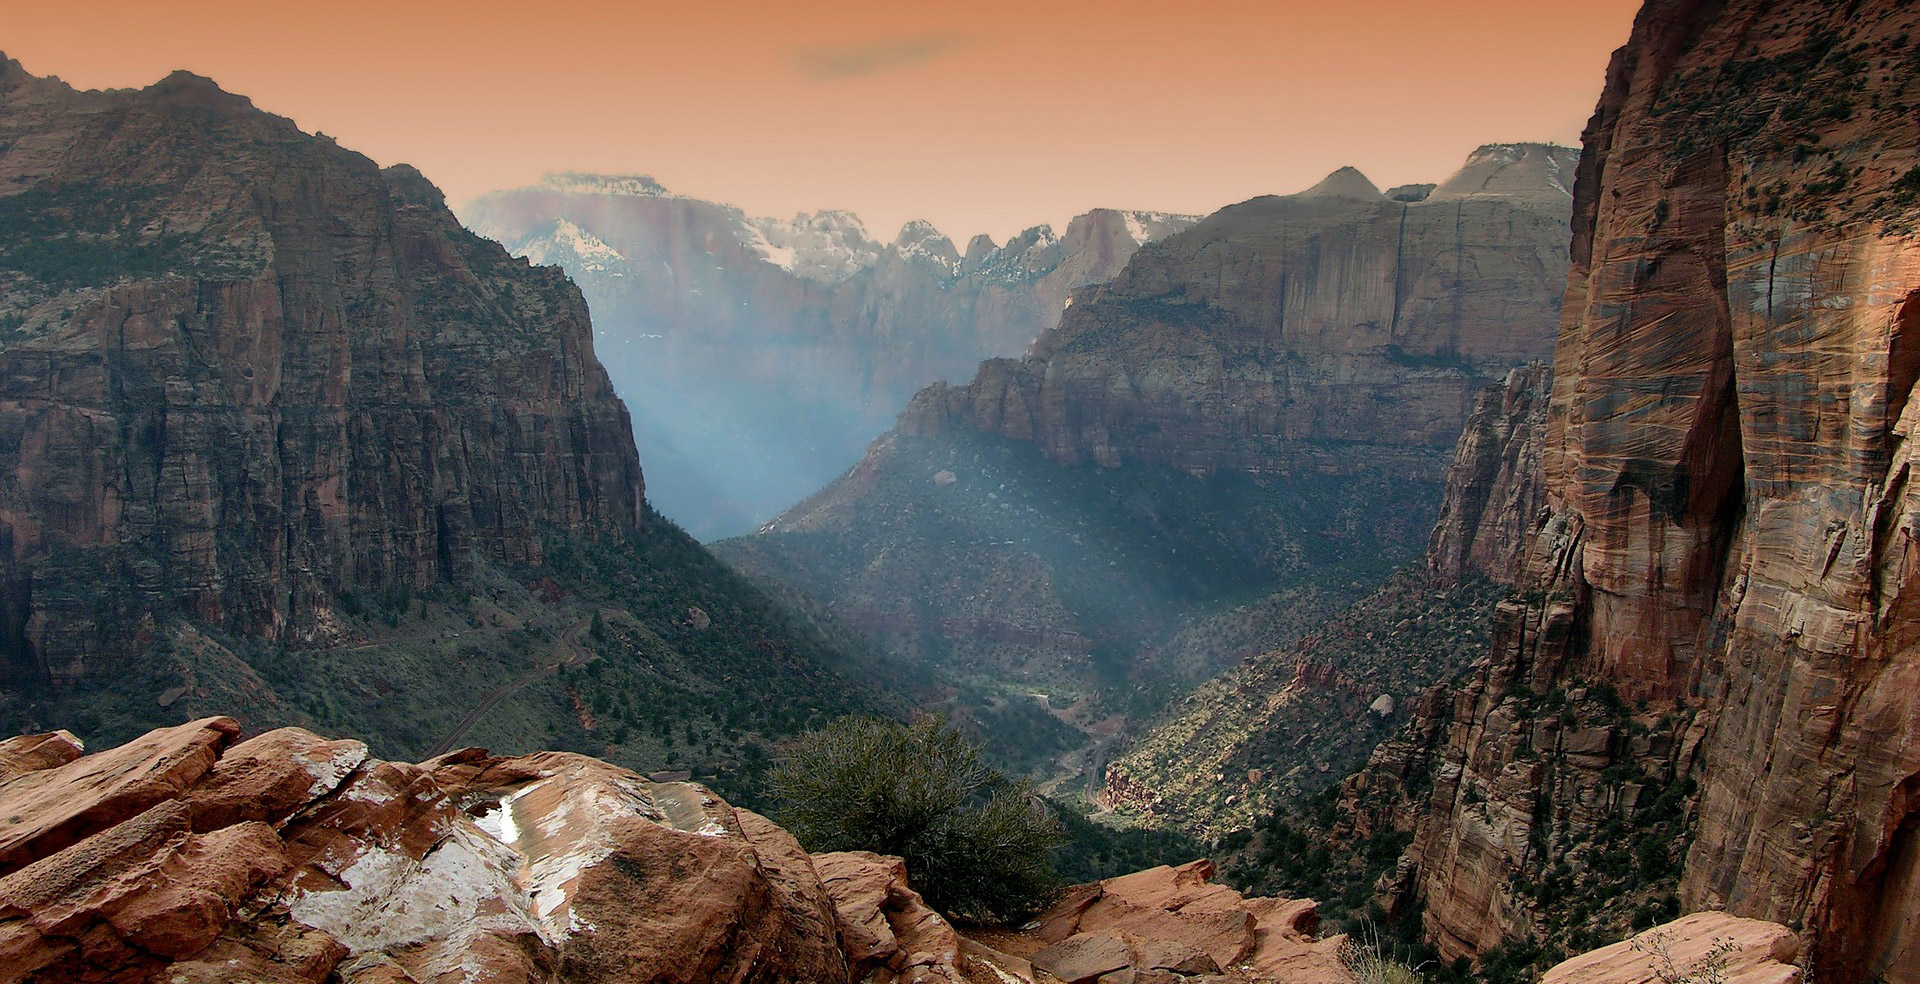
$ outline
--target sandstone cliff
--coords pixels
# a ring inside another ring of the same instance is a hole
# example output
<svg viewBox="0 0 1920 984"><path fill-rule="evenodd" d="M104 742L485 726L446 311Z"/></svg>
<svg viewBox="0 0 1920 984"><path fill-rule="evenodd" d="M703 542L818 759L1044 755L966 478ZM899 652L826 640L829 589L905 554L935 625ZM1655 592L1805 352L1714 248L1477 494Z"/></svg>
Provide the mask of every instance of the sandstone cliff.
<svg viewBox="0 0 1920 984"><path fill-rule="evenodd" d="M11 60L0 71L0 269L11 330L0 353L0 532L9 564L8 616L0 633L7 675L69 681L91 672L117 672L149 609L176 609L236 633L288 640L324 637L337 593L464 582L476 557L537 564L546 535L634 527L643 488L625 411L594 358L585 303L557 271L534 269L460 229L431 185L406 167L387 171L184 72L142 91L81 92L27 75Z"/></svg>
<svg viewBox="0 0 1920 984"><path fill-rule="evenodd" d="M981 236L963 254L929 223L910 222L891 243L874 239L851 213L829 211L782 220L749 217L738 209L671 193L648 178L555 174L538 186L489 194L459 209L471 228L506 244L516 255L564 267L592 301L601 349L618 392L637 409L639 450L653 475L652 501L702 539L745 533L844 472L919 389L937 380L964 378L985 358L1017 354L1056 320L1070 291L1112 278L1139 246L1192 225L1197 217L1100 209L1075 218L1061 234L1041 225L999 245Z"/></svg>
<svg viewBox="0 0 1920 984"><path fill-rule="evenodd" d="M1652 0L1614 63L1585 140L1575 207L1573 261L1542 454L1546 518L1499 518L1486 552L1502 553L1518 528L1536 531L1518 549L1519 595L1498 610L1491 654L1462 689L1436 699L1406 741L1385 745L1348 793L1363 822L1414 824L1415 837L1393 899L1424 902L1427 929L1446 956L1484 953L1505 938L1585 942L1666 908L1724 910L1798 927L1818 979L1918 981L1914 740L1913 498L1907 478L1917 366L1913 324L1920 269L1912 228L1920 207L1920 130L1913 118L1920 15L1909 4ZM1472 555L1466 537L1440 538L1450 556Z"/></svg>
<svg viewBox="0 0 1920 984"><path fill-rule="evenodd" d="M867 706L885 682L855 693L833 671L845 653L813 627L747 586L647 508L627 413L597 359L585 302L560 270L532 266L459 226L430 182L406 166L386 169L185 72L144 89L84 93L0 59L0 725L123 740L156 725L241 707L251 727L301 723L352 730L387 752L417 755L471 731L502 748L586 747L634 765L711 768L744 752L739 733L786 735L810 718Z"/></svg>
<svg viewBox="0 0 1920 984"><path fill-rule="evenodd" d="M1557 185L1572 165L1572 151L1540 145L1483 148L1461 174L1520 172L1503 181L1454 179L1421 202L1390 201L1351 168L1298 195L1257 199L1216 212L1193 229L1142 250L1111 284L1084 289L1023 361L989 361L968 387L933 387L917 396L899 423L903 434L928 434L959 425L1031 443L1062 464L1158 464L1193 472L1284 473L1298 469L1351 470L1354 457L1332 449L1351 442L1396 457L1410 472L1438 475L1484 379L1551 352L1549 324L1558 314L1567 196Z"/></svg>

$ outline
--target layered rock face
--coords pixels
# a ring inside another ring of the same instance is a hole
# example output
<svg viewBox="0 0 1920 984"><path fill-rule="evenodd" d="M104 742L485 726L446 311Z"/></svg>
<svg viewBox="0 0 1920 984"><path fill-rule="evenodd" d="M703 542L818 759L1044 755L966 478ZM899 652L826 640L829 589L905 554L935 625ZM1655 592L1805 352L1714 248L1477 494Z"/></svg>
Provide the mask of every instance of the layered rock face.
<svg viewBox="0 0 1920 984"><path fill-rule="evenodd" d="M1467 421L1446 478L1441 515L1429 539L1426 564L1433 574L1452 581L1475 573L1503 585L1512 585L1522 571L1524 546L1544 507L1542 457L1546 436L1551 374L1544 365L1535 365L1512 372L1504 383L1484 390Z"/></svg>
<svg viewBox="0 0 1920 984"><path fill-rule="evenodd" d="M1909 400L1920 365L1913 333L1920 266L1912 228L1920 206L1920 128L1913 120L1920 14L1908 5L1653 0L1615 61L1587 136L1575 207L1573 261L1542 458L1548 515L1522 548L1520 596L1499 610L1491 659L1428 721L1435 766L1410 858L1429 929L1449 958L1560 924L1542 881L1618 876L1604 861L1634 830L1692 832L1677 885L1653 849L1643 879L1610 895L1631 907L1640 885L1676 887L1680 908L1712 908L1802 927L1818 979L1920 981L1914 743L1913 500L1908 443L1917 421ZM1409 750L1387 747L1360 786L1403 769ZM1527 523L1504 518L1489 551ZM1448 537L1452 556L1472 555L1467 537Z"/></svg>
<svg viewBox="0 0 1920 984"><path fill-rule="evenodd" d="M459 227L432 185L408 167L382 169L185 72L140 91L80 92L0 62L0 501L1 679L66 681L125 670L124 657L152 641L155 619L180 614L226 632L286 643L329 639L337 595L466 584L476 562L538 563L547 537L634 528L643 488L626 412L596 359L584 300L559 271L532 267Z"/></svg>
<svg viewBox="0 0 1920 984"><path fill-rule="evenodd" d="M1559 299L1571 150L1541 145L1483 147L1457 176L1417 203L1390 200L1350 168L1299 195L1256 199L1218 212L1187 232L1140 252L1111 284L1078 292L1056 328L1040 337L1023 361L989 361L966 388L934 387L918 396L900 421L902 433L923 435L960 425L1031 443L1062 464L1159 464L1190 471L1286 472L1295 469L1350 470L1352 458L1329 445L1368 444L1416 469L1438 474L1486 377L1548 355Z"/></svg>
<svg viewBox="0 0 1920 984"><path fill-rule="evenodd" d="M750 217L735 208L673 194L648 178L554 174L539 186L487 195L460 209L469 226L506 244L516 255L564 267L592 301L603 355L619 392L637 408L641 454L654 473L653 498L662 511L702 538L742 534L841 474L918 390L936 380L964 378L985 358L1018 354L1055 321L1071 290L1112 278L1139 246L1190 226L1198 217L1100 209L1075 218L1061 235L1042 225L1000 244L978 236L963 253L927 222L910 222L891 243L874 240L850 212L823 212L782 221Z"/></svg>

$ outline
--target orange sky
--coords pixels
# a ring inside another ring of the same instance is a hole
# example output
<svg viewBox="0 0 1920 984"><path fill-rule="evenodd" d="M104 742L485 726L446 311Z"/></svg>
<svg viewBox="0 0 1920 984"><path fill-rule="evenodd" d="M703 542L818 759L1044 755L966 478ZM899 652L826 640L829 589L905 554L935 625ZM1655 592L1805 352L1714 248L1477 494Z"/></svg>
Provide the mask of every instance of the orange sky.
<svg viewBox="0 0 1920 984"><path fill-rule="evenodd" d="M841 206L859 212L876 235L889 238L908 217L927 217L958 240L984 230L998 237L1100 205L1202 212L1261 193L1298 191L1341 164L1357 165L1382 185L1443 179L1478 143L1529 140L1575 142L1598 94L1608 53L1625 41L1637 0L1329 0L1307 3L978 0L972 3L574 2L342 2L0 0L0 48L32 71L85 87L146 85L173 69L187 67L384 163L413 162L458 200L561 169L651 173L674 191L736 203L759 215Z"/></svg>

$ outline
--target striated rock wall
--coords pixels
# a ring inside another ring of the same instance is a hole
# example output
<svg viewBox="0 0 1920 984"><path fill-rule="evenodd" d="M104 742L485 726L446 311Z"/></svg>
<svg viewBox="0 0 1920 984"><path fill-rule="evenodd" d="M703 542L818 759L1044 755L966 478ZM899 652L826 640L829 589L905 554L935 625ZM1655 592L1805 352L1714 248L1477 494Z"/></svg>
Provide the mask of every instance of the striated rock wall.
<svg viewBox="0 0 1920 984"><path fill-rule="evenodd" d="M1525 543L1545 504L1542 457L1546 433L1551 374L1544 364L1536 364L1511 372L1505 382L1483 391L1466 423L1447 473L1441 515L1428 541L1427 567L1436 575L1454 581L1473 572L1510 586L1520 574Z"/></svg>
<svg viewBox="0 0 1920 984"><path fill-rule="evenodd" d="M140 91L81 92L0 61L0 251L0 487L0 680L71 680L124 669L124 658L150 641L155 619L180 614L231 633L291 643L329 639L335 595L465 583L476 559L538 564L547 536L630 528L638 522L643 487L627 414L596 358L585 302L559 271L534 268L460 228L433 186L410 168L378 166L185 72Z"/></svg>
<svg viewBox="0 0 1920 984"><path fill-rule="evenodd" d="M1572 166L1572 153L1561 147L1526 146L1482 149L1461 173L1528 171L1535 179L1452 181L1419 203L1389 200L1351 169L1300 195L1257 199L1216 212L1193 229L1141 250L1111 284L1079 291L1057 327L1038 338L1025 359L988 361L968 387L935 386L917 396L899 423L904 434L930 434L963 425L1034 444L1056 462L1116 467L1131 461L1197 471L1283 472L1294 467L1339 470L1352 462L1338 445L1375 445L1407 467L1438 475L1483 382L1517 364L1547 357L1559 303L1568 197L1556 183Z"/></svg>
<svg viewBox="0 0 1920 984"><path fill-rule="evenodd" d="M1641 891L1676 891L1675 905L1777 921L1800 930L1819 979L1919 981L1920 807L1914 692L1920 673L1910 583L1916 564L1908 440L1919 422L1909 404L1920 363L1913 332L1920 288L1920 131L1909 108L1920 98L1920 13L1907 4L1652 0L1609 70L1606 89L1586 135L1575 207L1573 260L1542 460L1549 513L1526 545L1517 598L1498 611L1492 656L1430 726L1440 749L1409 859L1430 932L1449 958L1562 925L1568 914L1541 880L1608 878L1610 852L1635 831L1670 834L1687 848L1678 878L1657 859L1585 917L1624 926ZM1374 772L1394 772L1408 750L1382 747Z"/></svg>

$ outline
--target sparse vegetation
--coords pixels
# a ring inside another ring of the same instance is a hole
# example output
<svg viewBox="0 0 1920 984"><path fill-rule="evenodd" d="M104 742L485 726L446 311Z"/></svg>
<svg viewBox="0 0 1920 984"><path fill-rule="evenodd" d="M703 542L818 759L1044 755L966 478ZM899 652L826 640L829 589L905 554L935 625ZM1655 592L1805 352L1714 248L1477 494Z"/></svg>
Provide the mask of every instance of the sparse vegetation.
<svg viewBox="0 0 1920 984"><path fill-rule="evenodd" d="M1049 903L1060 884L1051 857L1064 838L1058 822L1024 781L1011 781L984 763L979 746L938 718L926 717L908 726L883 718L854 716L801 736L783 751L770 779L781 804L778 818L811 851L867 850L904 858L911 881L933 907L959 921L986 924L1014 923Z"/></svg>
<svg viewBox="0 0 1920 984"><path fill-rule="evenodd" d="M1417 968L1393 957L1385 946L1377 927L1370 922L1351 933L1340 953L1341 959L1360 984L1420 984L1422 978Z"/></svg>
<svg viewBox="0 0 1920 984"><path fill-rule="evenodd" d="M1649 956L1657 981L1661 984L1726 984L1729 958L1738 949L1734 940L1722 937L1714 939L1705 954L1685 967L1680 967L1673 953L1671 933L1657 931L1634 938L1629 945L1632 951Z"/></svg>

